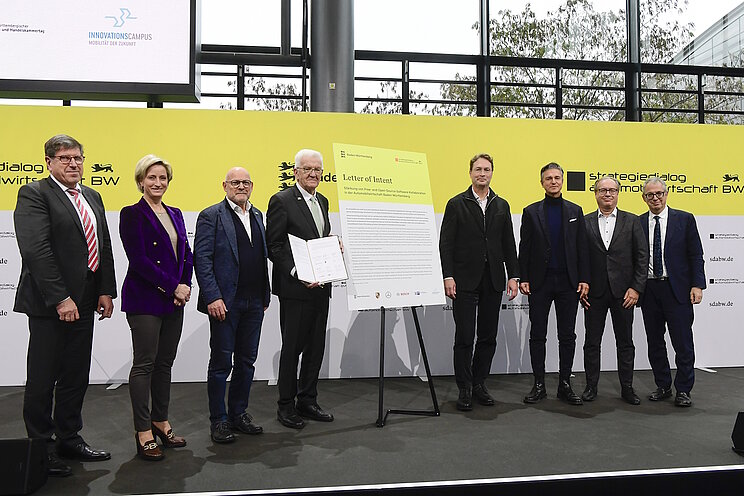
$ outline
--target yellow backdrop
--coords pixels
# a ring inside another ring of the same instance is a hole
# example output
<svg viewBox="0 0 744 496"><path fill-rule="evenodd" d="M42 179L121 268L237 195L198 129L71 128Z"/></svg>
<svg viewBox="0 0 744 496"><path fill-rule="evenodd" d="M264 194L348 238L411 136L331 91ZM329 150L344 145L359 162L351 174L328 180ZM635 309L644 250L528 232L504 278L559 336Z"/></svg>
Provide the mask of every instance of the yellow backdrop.
<svg viewBox="0 0 744 496"><path fill-rule="evenodd" d="M564 195L590 211L596 208L591 187L598 174L618 174L623 186L619 207L638 213L645 210L639 193L644 177L656 173L669 180L671 205L702 215L743 215L744 171L738 145L744 137L744 127L734 126L585 122L446 117L155 109L113 109L66 107L7 107L0 107L0 210L13 210L19 184L46 176L42 144L53 134L66 132L85 144L85 182L102 192L108 210L116 210L140 198L132 177L135 163L144 155L152 152L171 162L175 176L165 202L195 212L223 198L221 182L227 169L238 164L249 169L255 184L252 202L264 211L271 194L292 183L291 168L297 149L314 147L325 156L325 174L319 190L331 200L333 210L337 210L332 143L345 143L426 153L429 166L435 212L442 212L447 199L469 186L468 159L477 152L489 152L496 162L492 188L509 201L515 213L544 195L539 183L539 168L550 160L560 163L567 172Z"/></svg>

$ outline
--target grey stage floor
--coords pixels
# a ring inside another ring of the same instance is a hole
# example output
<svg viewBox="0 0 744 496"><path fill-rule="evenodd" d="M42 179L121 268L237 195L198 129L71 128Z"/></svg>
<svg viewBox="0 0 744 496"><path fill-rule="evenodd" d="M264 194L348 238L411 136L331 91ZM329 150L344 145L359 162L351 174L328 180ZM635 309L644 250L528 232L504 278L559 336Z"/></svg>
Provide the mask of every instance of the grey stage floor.
<svg viewBox="0 0 744 496"><path fill-rule="evenodd" d="M312 422L302 431L287 430L275 420L276 388L261 382L254 384L249 410L266 431L261 436L243 436L233 445L214 445L209 438L205 383L173 384L170 421L189 442L186 448L168 451L164 462L150 463L136 459L127 385L110 392L103 386L91 386L86 397L84 438L94 447L111 450L112 460L98 463L72 463L74 476L63 479L52 479L37 493L41 495L130 494L244 490L471 479L742 464L744 459L731 451L731 433L737 412L744 409L744 369L736 368L709 373L698 370L692 409L675 408L672 402L652 403L644 397L654 387L650 371L636 372L635 385L644 402L636 408L621 401L615 373L602 373L599 400L581 407L567 406L555 398L556 376L548 376L549 398L536 406L525 406L520 399L530 389L532 378L527 375L492 376L487 384L499 399L495 407L478 407L466 414L455 411L456 387L451 377L434 378L442 417L390 416L386 428L376 428L377 380L368 379L320 381L320 404L334 413L337 421L327 424ZM385 400L386 408L429 408L431 403L427 384L415 378L386 379ZM25 437L21 414L23 388L4 387L0 389L0 438ZM584 388L582 375L573 381L579 392Z"/></svg>

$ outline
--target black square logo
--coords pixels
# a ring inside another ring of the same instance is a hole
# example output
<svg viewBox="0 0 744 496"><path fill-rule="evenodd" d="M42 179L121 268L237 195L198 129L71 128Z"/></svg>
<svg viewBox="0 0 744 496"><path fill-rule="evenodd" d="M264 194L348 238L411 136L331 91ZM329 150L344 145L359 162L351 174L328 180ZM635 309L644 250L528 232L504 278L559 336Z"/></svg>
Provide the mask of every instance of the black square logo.
<svg viewBox="0 0 744 496"><path fill-rule="evenodd" d="M714 279L710 279L709 282L710 284L714 284Z"/></svg>
<svg viewBox="0 0 744 496"><path fill-rule="evenodd" d="M581 171L567 171L566 174L566 185L567 191L586 191L586 185L585 172Z"/></svg>
<svg viewBox="0 0 744 496"><path fill-rule="evenodd" d="M507 305L506 304L502 304L501 306L502 310L506 310L507 309Z"/></svg>
<svg viewBox="0 0 744 496"><path fill-rule="evenodd" d="M715 234L711 233L710 235L710 239L715 239Z"/></svg>

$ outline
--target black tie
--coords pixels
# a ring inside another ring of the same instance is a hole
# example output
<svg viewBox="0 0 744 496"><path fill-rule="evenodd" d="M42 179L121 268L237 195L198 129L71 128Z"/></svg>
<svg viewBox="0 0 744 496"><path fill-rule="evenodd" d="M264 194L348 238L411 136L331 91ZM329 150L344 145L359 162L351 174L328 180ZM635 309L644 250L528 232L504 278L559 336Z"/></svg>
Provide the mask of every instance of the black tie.
<svg viewBox="0 0 744 496"><path fill-rule="evenodd" d="M653 275L658 278L662 277L663 273L662 254L660 220L660 216L656 215L654 216L655 222L653 244Z"/></svg>

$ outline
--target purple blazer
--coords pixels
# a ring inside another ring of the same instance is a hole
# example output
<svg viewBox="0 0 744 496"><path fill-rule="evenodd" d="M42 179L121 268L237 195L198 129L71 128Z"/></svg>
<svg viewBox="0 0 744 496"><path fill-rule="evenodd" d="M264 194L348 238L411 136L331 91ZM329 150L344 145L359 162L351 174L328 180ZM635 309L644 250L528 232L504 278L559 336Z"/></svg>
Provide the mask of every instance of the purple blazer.
<svg viewBox="0 0 744 496"><path fill-rule="evenodd" d="M191 285L193 262L192 253L188 243L183 216L179 209L163 205L169 215L177 233L177 256L174 254L170 239L165 229L143 197L138 203L123 208L120 214L119 232L129 263L121 294L123 312L137 314L164 315L177 310L173 294L178 284Z"/></svg>

